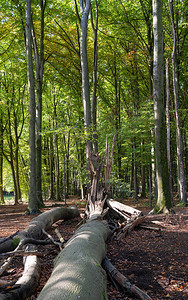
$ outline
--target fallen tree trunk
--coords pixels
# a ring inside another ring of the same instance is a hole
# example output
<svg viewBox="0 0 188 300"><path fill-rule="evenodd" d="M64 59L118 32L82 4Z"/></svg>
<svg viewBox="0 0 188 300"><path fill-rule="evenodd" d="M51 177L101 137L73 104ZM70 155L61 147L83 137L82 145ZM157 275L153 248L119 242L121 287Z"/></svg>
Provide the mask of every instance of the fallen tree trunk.
<svg viewBox="0 0 188 300"><path fill-rule="evenodd" d="M46 230L50 228L52 224L61 219L65 220L80 216L76 207L72 207L68 208L61 207L59 208L55 208L49 211L47 211L38 216L34 218L24 230L20 232L16 238L18 239L19 243L15 251L23 249L24 245L27 243L35 242L37 238L40 239L43 235L43 230ZM38 283L39 275L39 268L38 259L36 255L29 255L25 260L24 266L25 266L23 275L16 283L13 290L7 293L0 294L0 300L20 300L32 295ZM0 273L2 274L10 264L12 261L13 257L9 257L9 258L0 269ZM38 249L32 245L31 249Z"/></svg>
<svg viewBox="0 0 188 300"><path fill-rule="evenodd" d="M92 154L88 146L88 152L91 177L91 185L88 191L87 214L89 217L89 221L78 229L57 257L52 274L39 296L37 300L73 300L77 299L86 300L102 300L107 299L106 290L106 274L101 265L102 261L106 254L106 247L105 242L110 232L108 224L102 220L103 205L107 197L100 181L101 172L104 165L104 163L100 161L98 154Z"/></svg>
<svg viewBox="0 0 188 300"><path fill-rule="evenodd" d="M70 208L62 207L58 207L51 210L45 212L32 219L28 226L22 231L19 232L14 238L9 240L5 240L6 247L6 251L10 251L16 248L20 242L24 243L24 240L27 238L40 239L43 235L43 231L41 230L48 230L52 225L52 224L61 219L65 220L73 218L80 216L79 215L78 209L75 207L68 207ZM3 253L5 249L3 241L0 245L0 253Z"/></svg>
<svg viewBox="0 0 188 300"><path fill-rule="evenodd" d="M55 261L55 266L53 270L52 275L39 295L38 300L68 300L78 299L87 300L102 300L107 299L106 292L106 272L101 268L101 263L106 254L106 249L105 242L110 232L107 223L96 220L90 220L79 228L68 242L65 247L58 256Z"/></svg>

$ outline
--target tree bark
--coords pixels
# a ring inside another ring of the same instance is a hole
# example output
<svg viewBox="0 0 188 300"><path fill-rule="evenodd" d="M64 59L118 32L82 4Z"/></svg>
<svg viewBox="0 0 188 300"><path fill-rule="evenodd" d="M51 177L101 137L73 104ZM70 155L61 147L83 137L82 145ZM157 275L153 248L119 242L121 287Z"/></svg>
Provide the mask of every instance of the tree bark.
<svg viewBox="0 0 188 300"><path fill-rule="evenodd" d="M169 104L169 69L169 59L167 59L166 62L166 115L167 133L167 154L168 160L169 178L170 189L171 201L173 205L173 192L172 175L171 158L170 140L171 130L170 125L170 121Z"/></svg>
<svg viewBox="0 0 188 300"><path fill-rule="evenodd" d="M96 220L89 221L78 229L55 260L55 266L50 278L41 292L37 300L43 300L41 299L50 300L52 299L57 300L71 299L94 300L102 300L107 298L106 293L106 275L101 266L102 259L104 259L106 252L105 242L109 234L109 229L107 223Z"/></svg>
<svg viewBox="0 0 188 300"><path fill-rule="evenodd" d="M36 117L36 178L37 198L38 204L39 206L43 206L42 191L42 160L41 155L42 137L41 133L42 129L42 102L43 84L44 62L45 62L44 57L44 16L46 5L46 1L40 0L40 7L41 11L40 22L40 54L39 52L36 38L34 30L34 26L32 22L32 36L34 49L35 67L36 71L37 93Z"/></svg>
<svg viewBox="0 0 188 300"><path fill-rule="evenodd" d="M27 65L28 82L29 90L29 201L28 206L30 213L34 213L38 211L38 205L36 191L36 159L35 136L35 121L36 117L35 104L35 87L33 67L32 49L32 45L31 24L32 24L31 17L31 0L27 0L26 3L27 3L26 12L26 43Z"/></svg>
<svg viewBox="0 0 188 300"><path fill-rule="evenodd" d="M88 17L90 9L90 0L86 0L84 5L84 1L82 0L80 3L81 14L82 14L80 22L81 31L80 50L81 67L82 77L82 98L84 114L84 119L86 134L89 134L89 128L91 125L91 108L90 97L89 76L88 64L87 49L87 33ZM89 135L87 139L89 141L90 149L91 151L92 147L92 144L90 140Z"/></svg>
<svg viewBox="0 0 188 300"><path fill-rule="evenodd" d="M186 204L188 203L187 200L186 188L185 183L184 167L183 160L183 148L181 131L180 127L179 108L178 109L179 104L178 81L177 69L176 40L176 35L174 22L173 1L174 0L169 0L169 7L171 18L172 29L173 37L173 45L172 60L173 78L174 98L175 109L176 121L176 125L177 143L177 147L178 167L178 180L180 195L180 201L184 202Z"/></svg>
<svg viewBox="0 0 188 300"><path fill-rule="evenodd" d="M97 74L98 54L98 5L99 5L97 0L95 0L95 9L96 19L95 26L93 20L93 16L91 13L91 19L94 36L93 58L93 83L92 102L92 114L93 132L93 139L94 137L93 145L93 149L94 153L97 153L98 151L98 144L97 125ZM92 13L92 8L91 11Z"/></svg>
<svg viewBox="0 0 188 300"><path fill-rule="evenodd" d="M162 15L162 1L157 0L153 0L153 23L154 45L154 57L153 80L153 87L154 107L155 129L155 144L156 166L157 190L158 190L157 201L154 211L157 213L162 212L168 212L171 207L171 203L169 181L169 177L167 159L166 131L165 113L164 106L164 96L163 63L163 38Z"/></svg>
<svg viewBox="0 0 188 300"><path fill-rule="evenodd" d="M89 218L88 222L79 228L68 242L65 247L58 256L56 260L54 269L50 278L38 297L39 300L43 299L47 300L50 299L59 300L68 299L97 300L107 299L106 290L106 275L101 266L102 261L105 256L106 250L105 242L110 232L108 224L102 220L103 205L107 197L105 190L101 183L101 174L104 163L100 159L98 154L92 154L88 144L88 157L91 175L91 185L88 190L87 214ZM107 164L105 172L105 180L109 178L113 160L111 156L111 163L109 163L109 151L107 151Z"/></svg>
<svg viewBox="0 0 188 300"><path fill-rule="evenodd" d="M59 183L60 177L59 158L59 152L58 137L58 133L56 132L58 124L57 123L57 111L56 106L57 108L56 96L55 89L54 87L53 96L53 108L54 126L54 158L55 172L56 190L56 201L60 201L61 200L60 193L60 181Z"/></svg>

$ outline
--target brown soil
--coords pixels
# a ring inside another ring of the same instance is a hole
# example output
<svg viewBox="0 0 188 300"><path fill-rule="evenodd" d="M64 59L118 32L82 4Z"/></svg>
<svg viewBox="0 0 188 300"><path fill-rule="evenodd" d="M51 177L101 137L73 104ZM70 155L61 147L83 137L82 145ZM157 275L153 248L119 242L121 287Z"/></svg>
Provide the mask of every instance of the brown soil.
<svg viewBox="0 0 188 300"><path fill-rule="evenodd" d="M126 237L119 241L113 240L107 244L107 256L115 267L128 278L131 283L136 285L150 296L153 300L166 299L183 300L188 299L187 267L188 241L188 210L185 208L175 208L175 214L167 216L162 215L156 217L156 223L152 225L161 229L160 231L137 228ZM0 205L0 237L6 237L17 231L25 228L34 216L30 216L24 215L27 205L20 204L16 206L10 205ZM41 260L41 277L39 285L35 294L28 299L35 300L51 273L53 266L53 260L60 250L54 245L46 246L39 246L39 251L43 253ZM54 227L57 227L65 239L70 239L81 219L78 218L74 220L64 222L60 221L53 225L52 230L48 232L57 239L54 233ZM22 257L15 257L7 275L0 278L2 280L8 280L15 281L20 277L23 270ZM115 288L109 279L107 288L109 300L124 299L136 299L131 297L119 287ZM150 210L144 206L146 200L142 200L136 204L131 199L123 201L127 205L133 206L141 210L146 214ZM77 199L72 197L68 200L68 205L75 205L83 212L85 204ZM41 211L51 209L54 204L53 202L45 202L46 208Z"/></svg>

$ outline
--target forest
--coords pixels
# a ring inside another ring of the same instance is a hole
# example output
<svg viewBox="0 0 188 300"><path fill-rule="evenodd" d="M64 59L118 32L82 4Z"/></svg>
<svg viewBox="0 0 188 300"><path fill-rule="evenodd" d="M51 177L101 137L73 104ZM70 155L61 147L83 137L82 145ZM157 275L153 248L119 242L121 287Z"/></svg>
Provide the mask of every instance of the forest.
<svg viewBox="0 0 188 300"><path fill-rule="evenodd" d="M153 88L153 54L154 50L152 8L152 1L122 1L116 2L93 1L87 22L81 27L81 13L79 3L72 1L55 1L51 4L46 1L32 1L31 14L31 41L34 84L34 95L36 99L34 116L30 116L27 71L25 1L1 1L1 49L0 62L1 66L0 89L1 122L0 135L0 172L1 202L3 203L3 190L14 191L14 200L16 204L21 199L28 200L29 186L29 166L30 130L35 132L34 150L36 158L35 171L36 192L39 204L43 199L59 199L71 194L81 194L83 198L87 181L86 160L86 142L89 138L93 144L93 150L103 155L105 151L106 135L112 138L117 133L114 157L114 164L111 178L114 196L126 196L133 195L136 201L139 196L156 198L155 130ZM173 192L179 192L180 201L186 202L185 195L180 192L181 175L183 170L183 184L186 191L188 179L187 129L188 125L187 114L188 105L187 96L187 8L186 1L174 1L173 10L173 31L168 2L163 0L163 32L164 38L163 65L165 78L165 61L169 60L167 70L168 74L164 84L164 115L167 109L168 123L162 125L168 128L168 133L164 139L168 139L171 188ZM82 33L86 35L82 58L80 52ZM177 143L178 127L180 131L181 151ZM175 71L176 90L176 97L174 96L173 73ZM173 67L172 54L175 50L175 70ZM82 75L86 77L84 88L82 82Z"/></svg>
<svg viewBox="0 0 188 300"><path fill-rule="evenodd" d="M179 229L184 228L187 213L188 165L188 0L132 0L72 0L68 1L28 0L1 0L0 7L0 199L0 213L4 230L0 237L0 252L13 251L23 251L27 243L29 251L36 251L39 256L35 240L42 246L42 235L47 235L46 230L61 219L65 220L75 218L81 226L73 236L64 248L61 236L60 242L54 241L57 237L48 236L48 241L59 247L62 253L74 252L75 247L87 249L101 267L102 260L104 269L109 273L109 261L105 258L105 243L111 233L120 249L122 240L136 228L142 225L148 227L157 219L162 225L175 222ZM11 209L22 212L19 219L25 227L16 227L10 231L4 227L4 215ZM77 235L88 234L89 230L96 244L102 245L96 252L78 240L76 245ZM83 292L82 299L107 299L105 284L98 274L95 279L102 282L98 292L103 296L89 297ZM20 230L18 236L19 241L11 249L4 251L4 243L16 230ZM50 286L56 279L51 279L38 299L52 298ZM141 299L151 299L148 295L133 286L131 292ZM10 299L28 299L28 287L23 291L19 292ZM35 275L30 275L35 284L38 280L38 262ZM90 266L90 258L87 263L80 272L85 274ZM0 299L9 299L6 293L1 295L1 279L0 281ZM0 277L7 268L3 265L0 269ZM79 266L71 264L70 273ZM53 208L51 217L47 214L48 208ZM63 266L62 258L60 253L58 260ZM96 283L91 289L92 296L96 287ZM184 234L178 243L184 243ZM34 286L33 281L29 285L29 289ZM79 208L70 208L72 204ZM19 289L22 284L18 280ZM75 291L75 286L69 285ZM66 297L60 299L75 299ZM32 229L34 223L36 228Z"/></svg>

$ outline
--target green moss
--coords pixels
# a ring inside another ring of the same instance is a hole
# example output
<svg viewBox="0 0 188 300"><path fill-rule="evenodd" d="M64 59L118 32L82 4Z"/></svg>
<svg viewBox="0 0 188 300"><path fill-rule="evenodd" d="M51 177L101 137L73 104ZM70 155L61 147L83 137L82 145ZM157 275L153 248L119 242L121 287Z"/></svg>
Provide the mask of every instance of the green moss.
<svg viewBox="0 0 188 300"><path fill-rule="evenodd" d="M12 245L14 249L17 247L20 241L21 240L17 237L15 237L12 242Z"/></svg>
<svg viewBox="0 0 188 300"><path fill-rule="evenodd" d="M34 209L31 211L27 208L26 212L25 210L25 215L33 215L41 213L42 212L38 209Z"/></svg>
<svg viewBox="0 0 188 300"><path fill-rule="evenodd" d="M108 300L108 298L106 292L107 291L103 291L102 293L103 297L104 300Z"/></svg>

